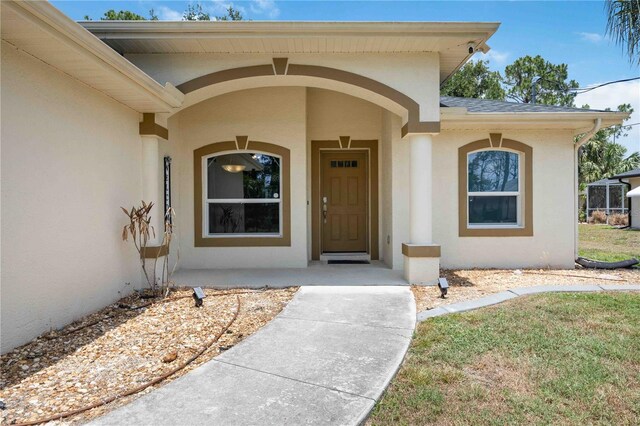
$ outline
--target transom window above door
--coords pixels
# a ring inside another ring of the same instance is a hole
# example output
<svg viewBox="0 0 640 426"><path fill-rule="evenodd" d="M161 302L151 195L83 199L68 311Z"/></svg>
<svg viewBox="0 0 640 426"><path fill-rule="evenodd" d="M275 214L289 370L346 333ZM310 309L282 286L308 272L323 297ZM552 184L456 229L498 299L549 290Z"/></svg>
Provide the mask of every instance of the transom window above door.
<svg viewBox="0 0 640 426"><path fill-rule="evenodd" d="M211 237L276 236L282 236L282 160L280 156L257 152L234 152L203 157L204 182L203 189L205 196L204 210L205 234Z"/></svg>

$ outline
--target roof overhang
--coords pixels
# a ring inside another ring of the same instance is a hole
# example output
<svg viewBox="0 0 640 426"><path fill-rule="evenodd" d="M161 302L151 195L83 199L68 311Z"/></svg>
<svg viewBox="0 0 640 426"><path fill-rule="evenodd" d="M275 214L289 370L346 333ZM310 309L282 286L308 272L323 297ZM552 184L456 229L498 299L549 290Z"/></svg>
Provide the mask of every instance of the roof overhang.
<svg viewBox="0 0 640 426"><path fill-rule="evenodd" d="M366 53L407 53L438 52L440 56L440 79L442 83L474 54L469 52L469 47L485 52L490 48L485 44L501 24L495 22L310 22L254 21L231 22L219 21L87 21L79 23L121 54L197 53L270 54L277 55L299 53L361 54Z"/></svg>
<svg viewBox="0 0 640 426"><path fill-rule="evenodd" d="M629 197L640 197L640 186L627 192L626 196Z"/></svg>
<svg viewBox="0 0 640 426"><path fill-rule="evenodd" d="M593 128L594 119L601 118L602 122L601 128L622 124L625 119L629 117L629 113L611 112L555 112L551 113L535 112L470 113L466 108L460 108L442 107L441 112L441 130L460 130L493 129L498 127L502 129L529 129L533 130L548 129L560 129L571 130L576 134L583 133Z"/></svg>
<svg viewBox="0 0 640 426"><path fill-rule="evenodd" d="M25 52L127 106L139 112L169 112L182 104L183 94L170 84L163 86L135 66L82 27L47 2L19 1L1 1L1 30L2 40L17 49Z"/></svg>

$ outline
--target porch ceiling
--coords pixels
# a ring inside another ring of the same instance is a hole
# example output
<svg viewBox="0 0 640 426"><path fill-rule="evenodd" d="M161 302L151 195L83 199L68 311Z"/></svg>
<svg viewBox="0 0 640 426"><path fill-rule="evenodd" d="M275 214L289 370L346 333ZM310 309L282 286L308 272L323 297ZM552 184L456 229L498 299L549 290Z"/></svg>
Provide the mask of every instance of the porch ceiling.
<svg viewBox="0 0 640 426"><path fill-rule="evenodd" d="M257 22L187 22L92 21L79 23L121 54L168 53L203 53L266 54L318 53L342 54L365 53L405 53L440 52L440 80L443 81L469 59L468 42L480 49L487 50L486 42L497 30L499 23L449 22Z"/></svg>

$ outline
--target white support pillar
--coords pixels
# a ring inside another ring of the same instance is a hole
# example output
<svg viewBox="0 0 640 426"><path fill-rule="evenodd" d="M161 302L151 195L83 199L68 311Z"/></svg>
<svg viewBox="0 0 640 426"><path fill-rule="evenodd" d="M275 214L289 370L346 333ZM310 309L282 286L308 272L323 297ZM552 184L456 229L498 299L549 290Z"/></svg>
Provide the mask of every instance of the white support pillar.
<svg viewBox="0 0 640 426"><path fill-rule="evenodd" d="M163 203L160 178L160 169L159 138L155 136L141 136L142 148L142 198L146 203L153 202L154 206L150 212L151 218L151 224L155 230L155 238L152 234L148 246L156 246L161 244L164 230L164 220Z"/></svg>
<svg viewBox="0 0 640 426"><path fill-rule="evenodd" d="M432 135L424 134L411 135L409 139L411 156L410 163L410 174L411 178L410 189L410 235L412 244L430 244L432 239Z"/></svg>
<svg viewBox="0 0 640 426"><path fill-rule="evenodd" d="M411 179L410 186L410 232L411 242L403 244L402 250L404 257L404 278L412 284L433 285L437 283L439 272L440 246L433 243L433 194L432 190L433 180L432 136L428 134L414 134L407 137L410 145L410 175Z"/></svg>

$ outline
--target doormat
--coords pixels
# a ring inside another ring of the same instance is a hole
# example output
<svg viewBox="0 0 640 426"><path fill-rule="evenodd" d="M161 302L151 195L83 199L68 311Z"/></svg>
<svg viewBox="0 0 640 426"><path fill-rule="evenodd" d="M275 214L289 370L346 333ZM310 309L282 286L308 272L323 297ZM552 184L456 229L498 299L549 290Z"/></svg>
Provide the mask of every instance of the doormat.
<svg viewBox="0 0 640 426"><path fill-rule="evenodd" d="M366 260L328 260L328 264L370 264L370 262Z"/></svg>

